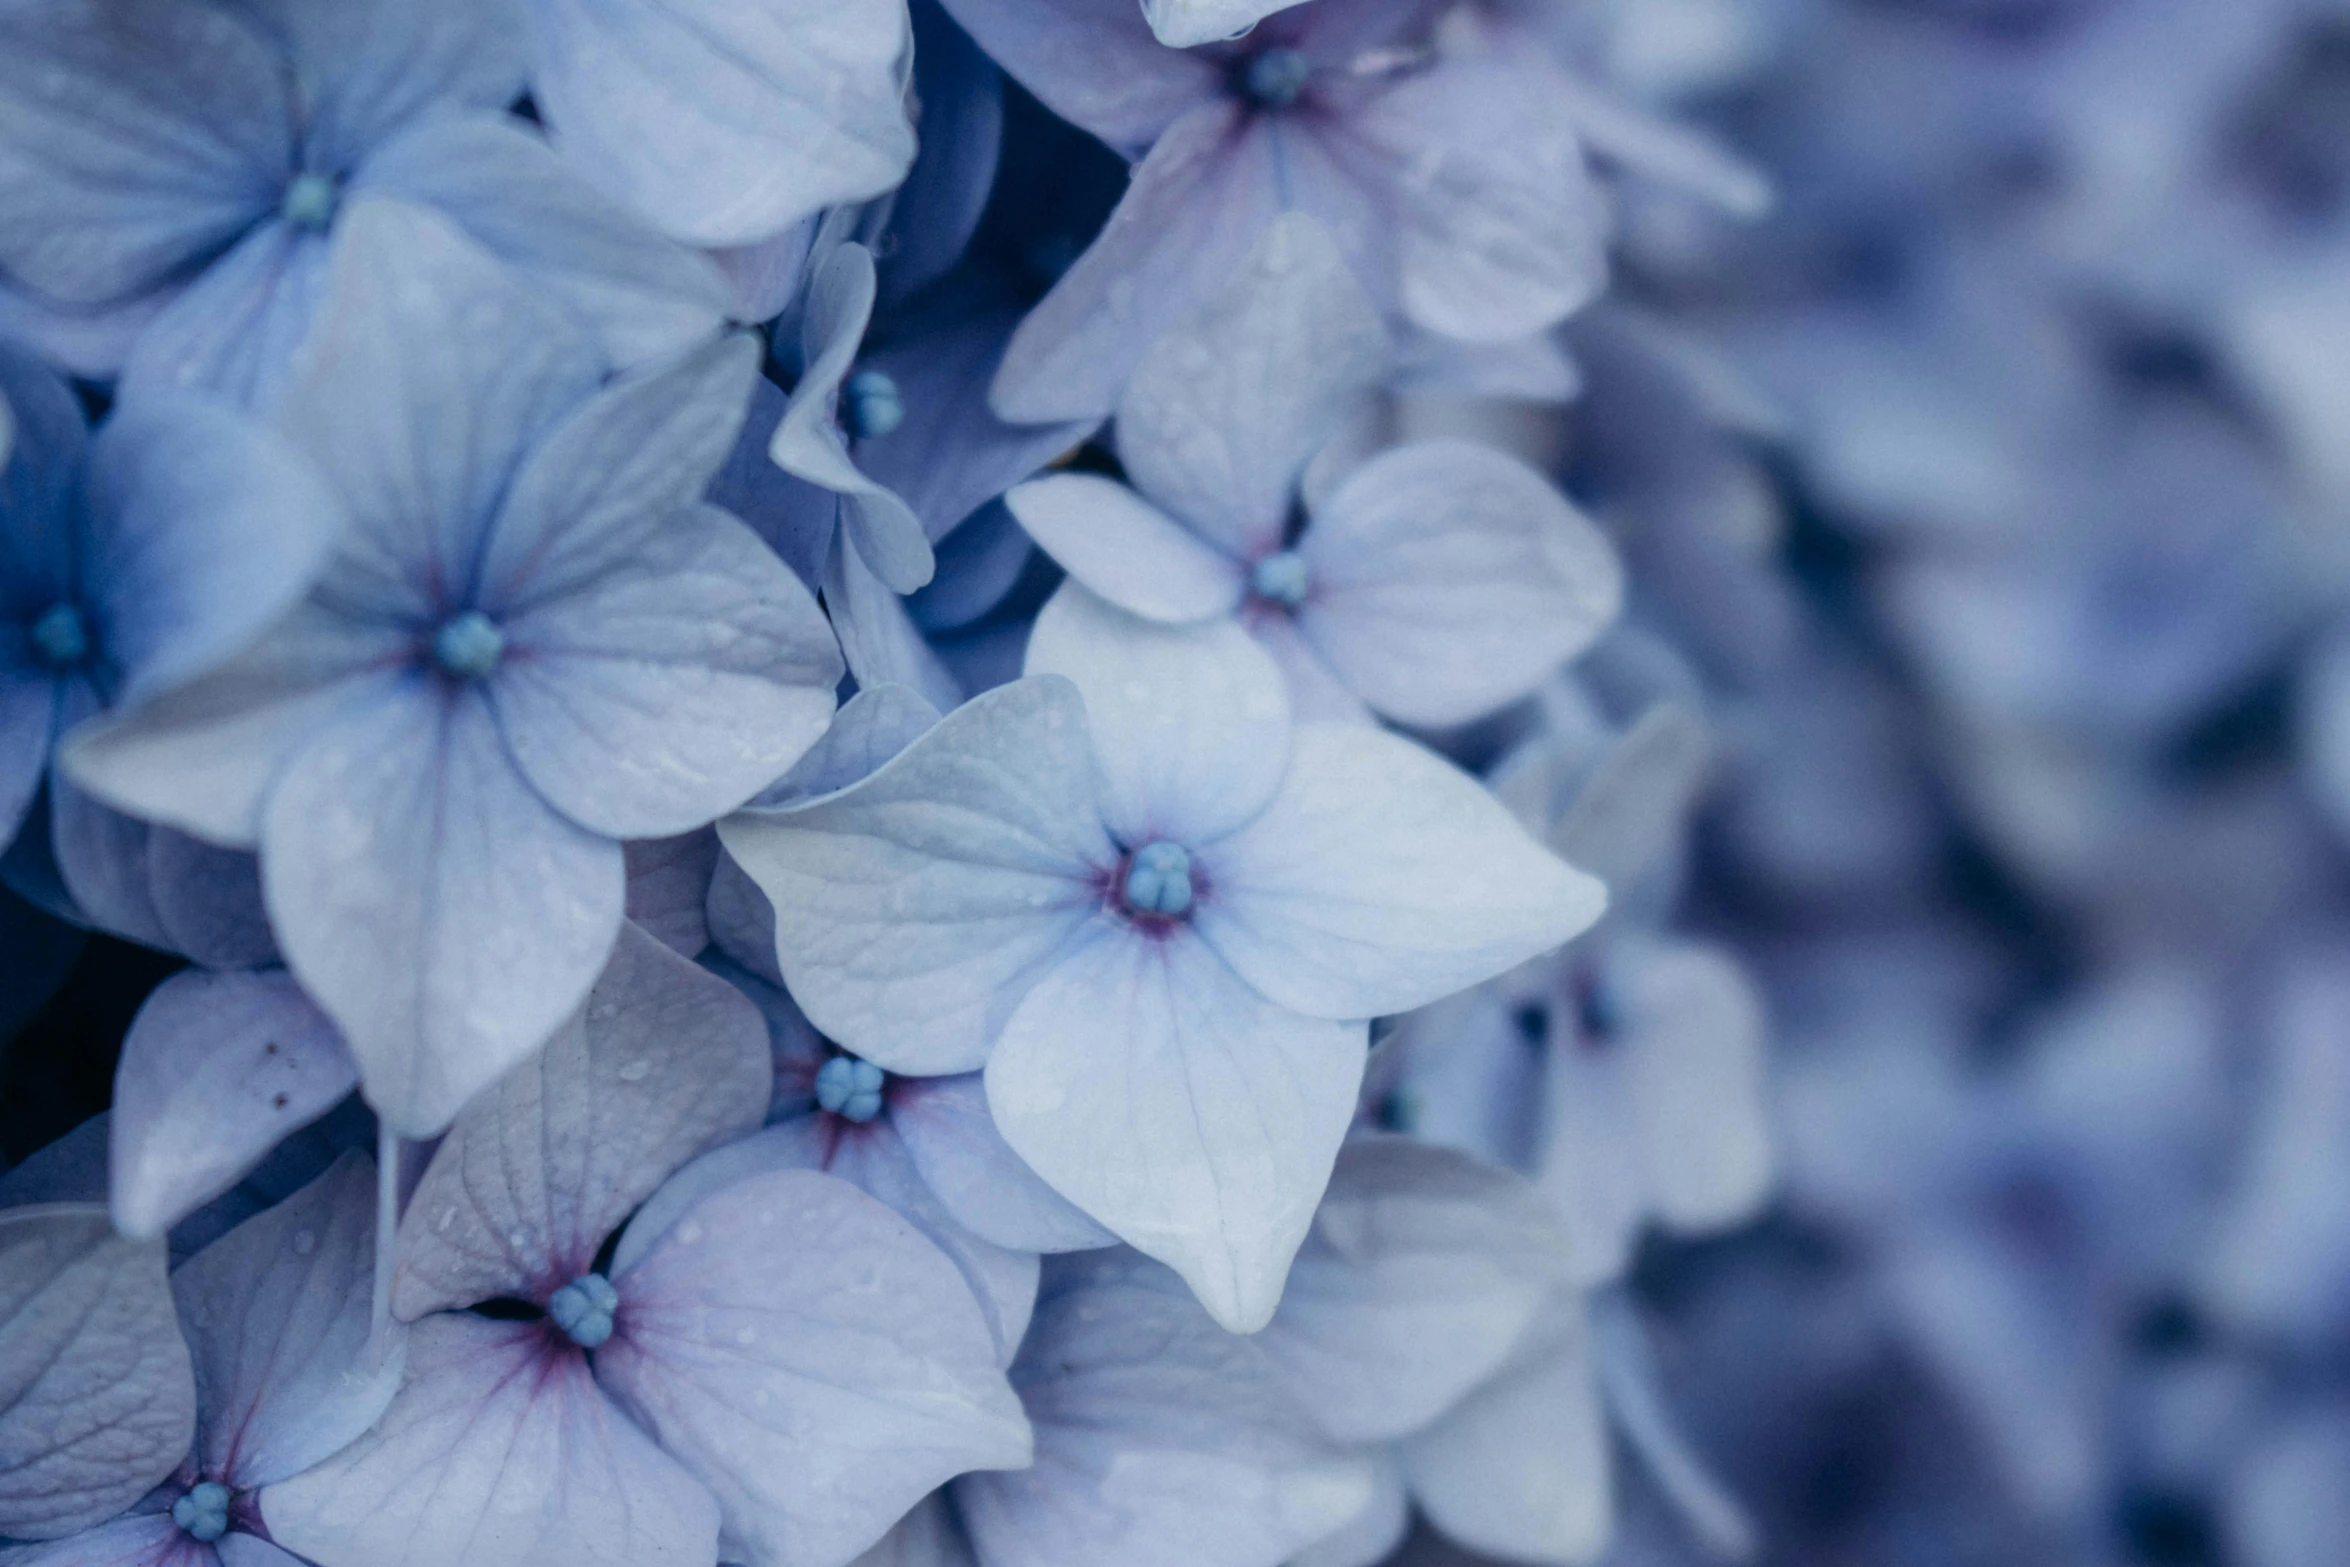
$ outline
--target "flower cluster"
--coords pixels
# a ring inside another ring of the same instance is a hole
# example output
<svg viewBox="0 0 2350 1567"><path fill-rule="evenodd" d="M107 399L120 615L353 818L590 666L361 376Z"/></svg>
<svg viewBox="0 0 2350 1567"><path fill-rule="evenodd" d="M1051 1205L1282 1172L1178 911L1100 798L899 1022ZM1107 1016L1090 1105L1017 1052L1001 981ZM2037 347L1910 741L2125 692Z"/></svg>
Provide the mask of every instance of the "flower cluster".
<svg viewBox="0 0 2350 1567"><path fill-rule="evenodd" d="M1760 999L1737 958L1678 927L1679 891L1713 754L1711 675L1677 651L1688 579L1720 519L1697 475L1747 471L1693 426L1684 456L1594 422L1589 453L1636 468L1622 518L1587 515L1498 411L1550 416L1589 376L1682 377L1689 356L1647 311L1594 306L1643 203L1751 216L1766 190L1706 137L1662 118L1561 0L15 0L0 11L0 803L9 1027L57 988L80 929L170 957L122 1037L107 1108L0 1179L0 1558L13 1567L912 1567L1365 1567L1422 1518L1459 1545L1537 1564L1585 1562L1610 1538L1612 1425L1708 1548L1748 1549L1748 1521L1678 1432L1628 1279L1645 1238L1735 1227L1772 1187Z"/></svg>

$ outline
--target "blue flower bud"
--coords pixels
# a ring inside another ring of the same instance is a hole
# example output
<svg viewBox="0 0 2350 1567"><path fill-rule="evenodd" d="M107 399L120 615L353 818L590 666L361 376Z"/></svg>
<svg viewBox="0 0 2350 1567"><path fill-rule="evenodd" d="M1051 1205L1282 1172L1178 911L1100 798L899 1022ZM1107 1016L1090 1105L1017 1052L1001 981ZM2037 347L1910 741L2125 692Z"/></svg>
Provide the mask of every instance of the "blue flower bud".
<svg viewBox="0 0 2350 1567"><path fill-rule="evenodd" d="M1177 917L1189 911L1193 901L1192 860L1189 851L1176 843L1161 841L1146 845L1132 855L1123 886L1123 900L1130 911L1141 914Z"/></svg>
<svg viewBox="0 0 2350 1567"><path fill-rule="evenodd" d="M444 622L435 634L432 649L434 662L443 672L456 679L471 680L485 677L494 671L502 658L505 646L503 634L492 620L477 610L466 610Z"/></svg>
<svg viewBox="0 0 2350 1567"><path fill-rule="evenodd" d="M1252 569L1250 587L1257 597L1291 607L1301 604L1307 596L1310 585L1308 568L1300 555L1293 551L1284 550L1260 559Z"/></svg>
<svg viewBox="0 0 2350 1567"><path fill-rule="evenodd" d="M1249 62L1243 86L1249 99L1260 107L1275 109L1287 108L1297 100L1313 70L1311 60L1298 49L1277 47L1266 51Z"/></svg>
<svg viewBox="0 0 2350 1567"><path fill-rule="evenodd" d="M881 1111L886 1074L878 1065L853 1056L841 1055L826 1061L816 1075L815 1090L818 1104L824 1110L859 1124L872 1120Z"/></svg>
<svg viewBox="0 0 2350 1567"><path fill-rule="evenodd" d="M329 176L313 172L305 172L296 176L288 183L281 200L280 214L284 221L295 228L322 233L330 227L339 205L340 194L336 182Z"/></svg>
<svg viewBox="0 0 2350 1567"><path fill-rule="evenodd" d="M211 1480L197 1484L173 1504L170 1512L174 1522L189 1538L208 1544L218 1540L228 1531L231 1493L226 1486Z"/></svg>
<svg viewBox="0 0 2350 1567"><path fill-rule="evenodd" d="M82 664L90 655L91 643L87 623L79 608L70 602L59 602L47 609L33 624L30 635L35 654L42 663L56 670L71 669Z"/></svg>
<svg viewBox="0 0 2350 1567"><path fill-rule="evenodd" d="M547 1303L547 1315L582 1349L596 1349L608 1341L613 1332L619 1299L615 1286L601 1274L589 1273L555 1291Z"/></svg>
<svg viewBox="0 0 2350 1567"><path fill-rule="evenodd" d="M843 425L849 435L858 440L883 438L899 427L905 416L900 390L894 378L878 370L862 370L850 376L844 386L841 407Z"/></svg>

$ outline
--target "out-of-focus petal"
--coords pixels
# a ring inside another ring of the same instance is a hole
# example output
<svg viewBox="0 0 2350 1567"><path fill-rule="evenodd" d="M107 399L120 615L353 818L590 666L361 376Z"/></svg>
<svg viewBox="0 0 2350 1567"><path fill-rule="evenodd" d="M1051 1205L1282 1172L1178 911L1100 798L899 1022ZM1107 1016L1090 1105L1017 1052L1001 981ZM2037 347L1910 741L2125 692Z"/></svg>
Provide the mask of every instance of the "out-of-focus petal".
<svg viewBox="0 0 2350 1567"><path fill-rule="evenodd" d="M1336 1450L1283 1389L1255 1344L1214 1323L1171 1272L1130 1252L1091 1252L1049 1262L1047 1286L1014 1378L1036 1432L1036 1464L1020 1473L968 1475L952 1493L984 1567L1278 1567L1296 1550L1342 1526L1372 1500L1369 1462Z"/></svg>
<svg viewBox="0 0 2350 1567"><path fill-rule="evenodd" d="M1434 727L1461 724L1529 693L1543 678L1596 640L1621 610L1623 570L1607 537L1533 469L1484 447L1457 440L1432 440L1388 451L1358 469L1325 501L1299 547L1308 568L1308 597L1297 613L1301 630L1349 686L1377 709L1402 722Z"/></svg>
<svg viewBox="0 0 2350 1567"><path fill-rule="evenodd" d="M1289 1384L1333 1438L1350 1443L1391 1442L1429 1423L1496 1370L1564 1276L1565 1239L1542 1200L1522 1179L1451 1152L1389 1136L1352 1142L1342 1151L1310 1235L1297 1257L1281 1307L1260 1339Z"/></svg>
<svg viewBox="0 0 2350 1567"><path fill-rule="evenodd" d="M323 1115L357 1086L357 1069L333 1025L283 971L252 974L181 973L152 992L127 1033L115 1077L109 1199L116 1224L126 1236L156 1236L235 1183L285 1137Z"/></svg>
<svg viewBox="0 0 2350 1567"><path fill-rule="evenodd" d="M1203 103L1177 120L1153 146L1101 233L1015 332L993 383L990 402L999 416L1019 424L1099 418L1112 410L1136 364L1161 333L1236 275L1284 205L1279 196L1276 153L1263 128L1252 126L1241 106L1220 100Z"/></svg>
<svg viewBox="0 0 2350 1567"><path fill-rule="evenodd" d="M1413 1496L1429 1519L1450 1538L1473 1550L1522 1561L1584 1562L1598 1555L1611 1530L1611 1464L1604 1415L1590 1359L1589 1331L1578 1296L1562 1289L1516 1347L1504 1368L1435 1424L1403 1442L1404 1465Z"/></svg>

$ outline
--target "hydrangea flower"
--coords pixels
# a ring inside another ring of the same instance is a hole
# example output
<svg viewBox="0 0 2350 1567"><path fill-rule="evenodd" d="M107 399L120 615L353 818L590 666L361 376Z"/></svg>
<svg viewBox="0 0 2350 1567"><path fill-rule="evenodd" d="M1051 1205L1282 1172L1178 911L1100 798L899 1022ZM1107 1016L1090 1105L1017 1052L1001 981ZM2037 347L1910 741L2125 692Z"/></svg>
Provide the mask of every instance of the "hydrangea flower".
<svg viewBox="0 0 2350 1567"><path fill-rule="evenodd" d="M172 1274L171 1291L192 1355L196 1410L194 1444L167 1482L118 1519L33 1552L26 1561L52 1567L292 1567L298 1560L272 1542L258 1508L262 1489L299 1473L351 1441L380 1415L400 1382L406 1333L372 1325L375 1173L365 1155L349 1154L305 1188L216 1239Z"/></svg>
<svg viewBox="0 0 2350 1567"><path fill-rule="evenodd" d="M1440 995L1567 939L1599 915L1601 888L1533 844L1474 782L1410 743L1357 725L1295 725L1273 662L1231 623L1170 630L1133 619L1072 585L1045 608L1028 647L1029 678L974 699L863 782L779 819L729 818L721 839L775 905L778 961L795 997L825 1034L888 1071L937 1076L984 1068L990 1107L1008 1142L1047 1182L1123 1239L1176 1268L1220 1322L1245 1332L1268 1320L1351 1116L1364 1065L1365 1020Z"/></svg>
<svg viewBox="0 0 2350 1567"><path fill-rule="evenodd" d="M323 1465L262 1494L262 1513L275 1539L327 1567L403 1562L493 1564L731 1560L759 1567L842 1567L935 1485L968 1468L1026 1463L1030 1440L985 1322L954 1266L902 1219L842 1181L800 1170L758 1172L671 1200L663 1184L680 1166L758 1126L771 1075L760 1017L734 989L627 926L596 992L548 1046L467 1108L428 1165L401 1221L392 1306L411 1327L405 1380L374 1430Z"/></svg>
<svg viewBox="0 0 2350 1567"><path fill-rule="evenodd" d="M1450 52L1430 36L1440 5L1389 0L1320 0L1269 15L1239 41L1183 50L1164 47L1129 0L952 0L947 9L998 62L1049 107L1137 161L1132 185L1100 236L1016 333L993 385L997 412L1023 422L1106 414L1148 344L1240 270L1266 228L1284 210L1320 218L1384 312L1449 337L1475 342L1509 341L1560 321L1597 292L1605 271L1602 216L1571 125L1546 96L1547 72L1521 56Z"/></svg>
<svg viewBox="0 0 2350 1567"><path fill-rule="evenodd" d="M1139 494L1094 475L1052 475L1015 488L1007 502L1031 537L1086 587L1134 615L1176 625L1236 613L1283 665L1297 710L1308 717L1361 717L1364 704L1401 721L1434 727L1463 723L1519 697L1598 636L1619 609L1623 577L1610 544L1536 472L1487 448L1457 440L1414 441L1305 486L1309 464L1375 390L1386 346L1375 315L1326 233L1310 216L1285 215L1267 231L1244 269L1197 314L1171 327L1140 361L1117 407L1117 452Z"/></svg>
<svg viewBox="0 0 2350 1567"><path fill-rule="evenodd" d="M71 392L47 370L0 344L0 391L15 411L17 438L0 478L0 837L15 837L48 780L53 749L68 731L113 702L139 702L241 654L303 592L331 546L337 508L317 478L283 437L215 402L181 394L120 413L92 438ZM49 799L58 858L70 870L81 860L68 849L91 807L62 780Z"/></svg>
<svg viewBox="0 0 2350 1567"><path fill-rule="evenodd" d="M523 87L526 42L519 9L503 0L42 0L0 19L0 317L78 372L122 376L131 389L198 382L253 404L274 403L326 294L330 244L350 197L366 191L436 209L518 266L595 330L616 363L631 363L706 337L722 319L724 282L706 262L637 228L503 111Z"/></svg>
<svg viewBox="0 0 2350 1567"><path fill-rule="evenodd" d="M1278 1312L1259 1339L1284 1380L1332 1439L1365 1449L1377 1465L1379 1484L1370 1504L1347 1526L1296 1559L1310 1567L1365 1567L1388 1556L1405 1532L1415 1480L1426 1492L1419 1504L1439 1519L1489 1516L1510 1502L1490 1451L1456 1456L1431 1427L1497 1372L1566 1277L1567 1241L1546 1204L1519 1179L1453 1152L1373 1134L1350 1142L1341 1155ZM1522 1431L1527 1459L1549 1451L1549 1430ZM1551 1498L1554 1506L1590 1505L1587 1496L1561 1490Z"/></svg>
<svg viewBox="0 0 2350 1567"><path fill-rule="evenodd" d="M764 1170L813 1169L841 1178L888 1205L955 1262L989 1322L1002 1364L1011 1363L1036 1300L1039 1254L1112 1245L1116 1239L1043 1183L1007 1146L990 1118L979 1074L921 1078L896 1076L825 1041L785 992L739 970L727 976L758 1005L767 1022L775 1073L766 1129L705 1157L671 1183L664 1202L685 1203L699 1190Z"/></svg>
<svg viewBox="0 0 2350 1567"><path fill-rule="evenodd" d="M364 203L344 219L356 237L338 253L331 307L285 416L292 435L325 473L348 522L310 596L237 663L91 731L75 756L75 775L118 807L230 846L259 846L270 917L289 966L344 1033L378 1112L412 1135L444 1127L471 1093L545 1038L594 981L622 919L623 839L671 836L735 807L807 749L831 712L839 655L811 597L744 526L696 499L732 440L756 359L748 340L725 339L604 386L594 343L446 225L399 204Z"/></svg>

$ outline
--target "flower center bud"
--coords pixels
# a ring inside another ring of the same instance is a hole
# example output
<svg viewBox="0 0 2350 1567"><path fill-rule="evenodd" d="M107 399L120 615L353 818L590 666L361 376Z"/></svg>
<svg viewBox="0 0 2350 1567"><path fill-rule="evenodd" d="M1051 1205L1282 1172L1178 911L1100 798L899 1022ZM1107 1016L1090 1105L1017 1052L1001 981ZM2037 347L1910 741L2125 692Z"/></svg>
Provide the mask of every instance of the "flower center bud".
<svg viewBox="0 0 2350 1567"><path fill-rule="evenodd" d="M1132 913L1173 918L1186 914L1193 903L1192 858L1188 850L1173 842L1157 841L1146 845L1132 855L1122 887L1123 902Z"/></svg>
<svg viewBox="0 0 2350 1567"><path fill-rule="evenodd" d="M286 187L281 200L281 217L288 224L299 229L322 232L330 227L339 205L339 190L334 178L314 172L304 172L294 177Z"/></svg>
<svg viewBox="0 0 2350 1567"><path fill-rule="evenodd" d="M92 648L86 620L79 608L70 602L58 602L42 613L32 625L30 636L35 653L42 663L58 671L73 668L86 661Z"/></svg>
<svg viewBox="0 0 2350 1567"><path fill-rule="evenodd" d="M1293 48L1279 47L1264 51L1249 62L1243 83L1246 96L1260 108L1283 109L1295 104L1312 72L1312 63L1303 52Z"/></svg>
<svg viewBox="0 0 2350 1567"><path fill-rule="evenodd" d="M556 1290L547 1302L547 1316L581 1348L592 1350L602 1345L612 1337L619 1300L617 1291L606 1276L591 1272Z"/></svg>
<svg viewBox="0 0 2350 1567"><path fill-rule="evenodd" d="M204 1481L194 1486L172 1505L171 1514L174 1523L189 1537L201 1543L211 1543L221 1538L228 1530L231 1496L229 1489L218 1482Z"/></svg>
<svg viewBox="0 0 2350 1567"><path fill-rule="evenodd" d="M843 427L852 438L862 440L884 437L896 430L904 420L905 412L899 387L892 376L877 370L864 370L851 375L844 385L841 407Z"/></svg>
<svg viewBox="0 0 2350 1567"><path fill-rule="evenodd" d="M487 676L497 668L505 649L505 638L495 623L478 610L466 610L445 621L435 633L431 651L435 664L450 677L461 680L476 680Z"/></svg>
<svg viewBox="0 0 2350 1567"><path fill-rule="evenodd" d="M1301 604L1307 596L1310 584L1308 568L1302 557L1294 551L1284 550L1260 559L1252 569L1250 585L1252 593L1257 597L1291 607Z"/></svg>
<svg viewBox="0 0 2350 1567"><path fill-rule="evenodd" d="M822 1109L859 1125L872 1120L882 1109L886 1073L875 1064L853 1056L838 1055L825 1062L816 1075L815 1088L817 1102Z"/></svg>

